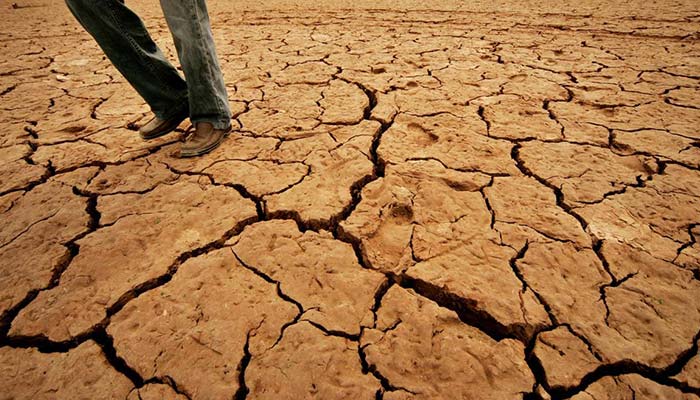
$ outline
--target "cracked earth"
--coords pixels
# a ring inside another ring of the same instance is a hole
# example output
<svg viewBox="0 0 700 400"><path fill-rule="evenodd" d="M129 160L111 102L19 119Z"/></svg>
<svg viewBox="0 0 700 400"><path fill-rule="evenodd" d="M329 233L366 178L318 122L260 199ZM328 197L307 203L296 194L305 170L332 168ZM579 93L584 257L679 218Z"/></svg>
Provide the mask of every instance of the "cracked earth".
<svg viewBox="0 0 700 400"><path fill-rule="evenodd" d="M622 4L590 0L544 4L519 1L478 3L358 2L352 7L327 0L304 6L285 0L259 4L211 0L210 11L237 132L211 154L191 161L174 158L187 123L174 135L143 143L134 130L149 117L145 106L58 1L2 3L4 23L0 37L0 259L0 399L573 399L700 399L700 11L693 1ZM172 61L177 58L156 2L131 2Z"/></svg>

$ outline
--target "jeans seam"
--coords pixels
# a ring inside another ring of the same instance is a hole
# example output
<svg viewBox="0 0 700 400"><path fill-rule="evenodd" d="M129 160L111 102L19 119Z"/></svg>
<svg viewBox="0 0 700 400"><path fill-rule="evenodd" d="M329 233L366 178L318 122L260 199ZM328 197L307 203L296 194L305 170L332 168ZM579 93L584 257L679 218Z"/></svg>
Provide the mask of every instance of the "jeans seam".
<svg viewBox="0 0 700 400"><path fill-rule="evenodd" d="M202 25L200 22L200 16L197 7L195 3L196 0L190 0L189 3L191 6L195 16L196 20L196 27L198 38L200 44L204 42L202 31ZM210 58L214 57L209 48L209 46L205 46L205 50L207 54L207 57L204 57L207 69L208 81L212 88L213 89L214 74L212 70ZM215 98L215 102L218 114L221 118L227 113L223 112L225 107L221 104L221 100L218 96L214 96ZM214 94L217 90L213 90Z"/></svg>
<svg viewBox="0 0 700 400"><path fill-rule="evenodd" d="M117 17L116 12L114 7L114 3L108 1L108 6L110 11L110 15L118 28L127 39L127 40L136 53L139 54L140 58L145 61L147 68L156 76L162 77L158 72L153 64L147 57L143 57L143 53L141 49L133 39L127 30L123 26L119 18ZM160 78L161 87L169 90L169 85L165 84L165 82Z"/></svg>

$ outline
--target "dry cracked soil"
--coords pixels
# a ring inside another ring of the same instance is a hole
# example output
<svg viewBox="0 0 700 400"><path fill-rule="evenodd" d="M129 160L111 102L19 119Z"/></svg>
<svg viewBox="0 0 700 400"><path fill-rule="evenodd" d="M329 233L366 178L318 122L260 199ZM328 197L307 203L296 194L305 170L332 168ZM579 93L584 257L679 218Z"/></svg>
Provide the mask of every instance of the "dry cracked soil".
<svg viewBox="0 0 700 400"><path fill-rule="evenodd" d="M57 0L2 2L0 44L0 399L573 399L577 400L700 399L700 8L697 1L394 1L209 1L213 27L237 131L213 153L194 160L174 157L187 127L154 142L142 142L135 131L150 111ZM175 50L156 1L130 1L171 60Z"/></svg>

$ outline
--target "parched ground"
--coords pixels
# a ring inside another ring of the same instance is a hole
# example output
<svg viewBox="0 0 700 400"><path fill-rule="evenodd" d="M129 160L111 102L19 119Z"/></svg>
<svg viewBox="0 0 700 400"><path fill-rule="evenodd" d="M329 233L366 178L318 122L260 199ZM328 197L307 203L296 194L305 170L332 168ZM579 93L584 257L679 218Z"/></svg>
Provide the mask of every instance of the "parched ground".
<svg viewBox="0 0 700 400"><path fill-rule="evenodd" d="M284 2L210 1L210 10L237 131L214 153L192 161L175 158L184 130L153 142L142 142L134 130L148 118L148 109L58 1L19 1L17 9L3 1L0 51L0 399L574 399L579 400L700 399L700 10L697 2L505 1L462 2L358 1ZM176 57L156 1L131 2L172 59Z"/></svg>

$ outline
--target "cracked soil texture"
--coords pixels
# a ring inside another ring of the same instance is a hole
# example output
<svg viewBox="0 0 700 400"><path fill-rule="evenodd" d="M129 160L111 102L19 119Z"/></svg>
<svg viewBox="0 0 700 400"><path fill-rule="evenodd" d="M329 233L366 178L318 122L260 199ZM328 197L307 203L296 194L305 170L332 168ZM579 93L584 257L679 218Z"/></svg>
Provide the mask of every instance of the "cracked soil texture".
<svg viewBox="0 0 700 400"><path fill-rule="evenodd" d="M574 399L579 400L700 399L700 12L697 1L474 1L359 0L351 3L334 0L209 1L213 30L233 111L235 132L213 153L193 160L174 157L188 124L164 138L144 143L135 132L150 111L58 0L26 0L1 4L4 23L0 37L0 399ZM157 2L129 2L173 61L175 50Z"/></svg>

